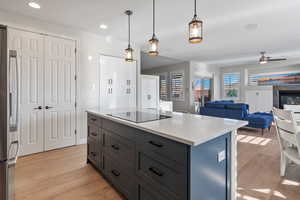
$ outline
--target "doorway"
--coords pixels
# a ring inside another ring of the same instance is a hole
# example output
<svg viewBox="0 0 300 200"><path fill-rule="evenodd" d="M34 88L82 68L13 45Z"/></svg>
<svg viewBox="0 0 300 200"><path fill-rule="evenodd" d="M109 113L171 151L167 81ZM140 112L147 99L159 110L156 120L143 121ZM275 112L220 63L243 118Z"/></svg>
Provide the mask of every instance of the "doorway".
<svg viewBox="0 0 300 200"><path fill-rule="evenodd" d="M201 107L205 105L205 103L212 100L212 87L213 79L208 77L198 77L193 79L193 103L194 111L195 113L199 113Z"/></svg>

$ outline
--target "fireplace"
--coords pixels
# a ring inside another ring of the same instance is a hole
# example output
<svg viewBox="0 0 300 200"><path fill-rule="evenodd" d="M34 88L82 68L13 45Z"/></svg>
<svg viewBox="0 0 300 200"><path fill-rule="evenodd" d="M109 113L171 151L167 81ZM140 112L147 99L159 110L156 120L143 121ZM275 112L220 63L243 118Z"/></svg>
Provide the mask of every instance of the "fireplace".
<svg viewBox="0 0 300 200"><path fill-rule="evenodd" d="M300 105L300 85L292 85L290 86L274 86L273 89L273 103L274 107L280 108L282 109L284 104L291 105Z"/></svg>

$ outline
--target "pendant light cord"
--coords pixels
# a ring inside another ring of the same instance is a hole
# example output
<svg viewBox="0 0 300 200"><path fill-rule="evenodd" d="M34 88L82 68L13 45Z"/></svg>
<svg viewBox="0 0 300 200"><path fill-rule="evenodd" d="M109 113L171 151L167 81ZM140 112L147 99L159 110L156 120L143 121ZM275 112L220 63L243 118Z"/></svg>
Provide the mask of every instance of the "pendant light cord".
<svg viewBox="0 0 300 200"><path fill-rule="evenodd" d="M194 0L194 16L197 16L197 0Z"/></svg>
<svg viewBox="0 0 300 200"><path fill-rule="evenodd" d="M153 38L155 35L155 0L153 0Z"/></svg>
<svg viewBox="0 0 300 200"><path fill-rule="evenodd" d="M131 28L130 25L130 15L128 15L128 37L129 35L128 40L128 46L130 47L131 40L130 29Z"/></svg>

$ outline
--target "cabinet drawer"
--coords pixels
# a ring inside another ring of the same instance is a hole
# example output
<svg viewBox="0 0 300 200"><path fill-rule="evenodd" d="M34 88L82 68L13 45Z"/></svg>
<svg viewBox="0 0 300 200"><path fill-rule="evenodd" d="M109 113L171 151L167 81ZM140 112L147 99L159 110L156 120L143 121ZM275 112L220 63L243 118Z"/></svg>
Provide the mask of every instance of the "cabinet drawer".
<svg viewBox="0 0 300 200"><path fill-rule="evenodd" d="M99 143L100 148L103 144L103 136L101 128L100 128L97 126L93 124L89 124L88 127L88 138L92 140L94 140L98 142L99 142Z"/></svg>
<svg viewBox="0 0 300 200"><path fill-rule="evenodd" d="M135 189L135 181L134 174L129 172L124 166L120 165L120 163L113 159L107 159L107 155L106 157L105 162L105 170L107 177L111 183L113 185L128 199L130 200L135 199L136 194Z"/></svg>
<svg viewBox="0 0 300 200"><path fill-rule="evenodd" d="M164 160L170 160L176 162L176 163L181 165L186 166L188 161L188 149L187 145L181 144L153 134L149 133L144 133L140 132L142 133L137 134L137 141L139 150L144 152L145 153L150 155L154 158L159 160L164 163L168 162ZM173 162L170 164L174 166Z"/></svg>
<svg viewBox="0 0 300 200"><path fill-rule="evenodd" d="M88 124L93 124L99 127L102 127L102 119L101 118L91 114L88 114Z"/></svg>
<svg viewBox="0 0 300 200"><path fill-rule="evenodd" d="M147 155L143 153L139 153L138 155L137 172L138 176L142 178L142 179L151 183L155 185L159 186L159 188L163 188L173 193L182 198L186 196L187 192L187 175L188 177L187 171L178 171L174 169L170 168L162 163L158 162L159 161L154 160Z"/></svg>
<svg viewBox="0 0 300 200"><path fill-rule="evenodd" d="M112 121L104 119L103 120L103 126L102 124L103 129L104 129L110 132L115 133L123 137L134 141L136 136L137 129L132 128L128 126L118 123L116 123Z"/></svg>
<svg viewBox="0 0 300 200"><path fill-rule="evenodd" d="M125 165L133 168L134 167L135 155L135 146L134 142L131 141L116 134L104 130L105 136L105 149L106 153L108 153L112 156L117 160Z"/></svg>
<svg viewBox="0 0 300 200"><path fill-rule="evenodd" d="M95 140L89 139L88 138L87 149L87 155L88 159L94 166L98 168L99 166L99 162L100 160L99 161L101 154L100 156L100 151L101 150L97 149L97 142Z"/></svg>

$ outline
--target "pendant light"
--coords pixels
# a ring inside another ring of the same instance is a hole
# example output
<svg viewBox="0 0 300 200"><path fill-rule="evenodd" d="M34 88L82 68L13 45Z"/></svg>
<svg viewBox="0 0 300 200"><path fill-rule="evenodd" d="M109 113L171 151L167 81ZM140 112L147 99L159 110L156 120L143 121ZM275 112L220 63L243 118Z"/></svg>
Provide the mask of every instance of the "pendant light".
<svg viewBox="0 0 300 200"><path fill-rule="evenodd" d="M131 47L131 43L130 45L131 41L130 28L130 16L134 13L130 10L126 10L125 13L128 17L128 47L129 48L125 49L125 61L128 62L132 62L134 61L133 56L133 51L134 51Z"/></svg>
<svg viewBox="0 0 300 200"><path fill-rule="evenodd" d="M148 55L151 56L157 56L159 55L158 50L158 45L159 41L156 36L155 33L155 0L153 0L153 33L152 37L149 41L149 50Z"/></svg>
<svg viewBox="0 0 300 200"><path fill-rule="evenodd" d="M189 24L189 42L193 44L199 43L202 42L203 38L203 23L202 21L198 19L197 12L197 6L196 1L198 0L194 0L194 16L192 20Z"/></svg>

